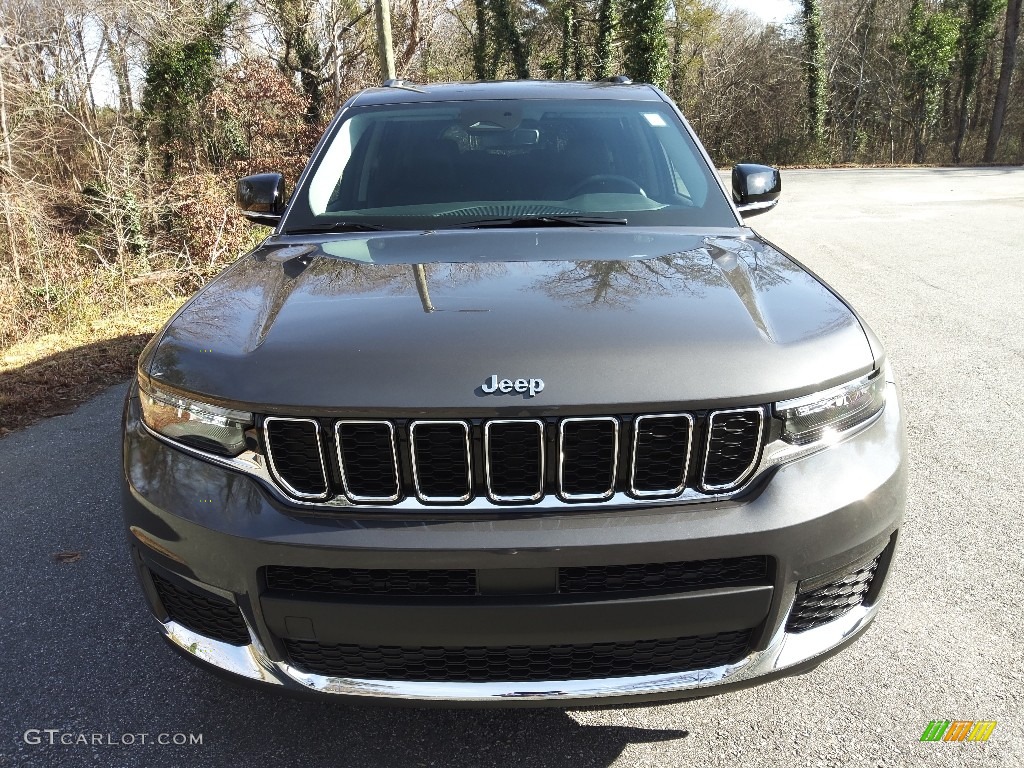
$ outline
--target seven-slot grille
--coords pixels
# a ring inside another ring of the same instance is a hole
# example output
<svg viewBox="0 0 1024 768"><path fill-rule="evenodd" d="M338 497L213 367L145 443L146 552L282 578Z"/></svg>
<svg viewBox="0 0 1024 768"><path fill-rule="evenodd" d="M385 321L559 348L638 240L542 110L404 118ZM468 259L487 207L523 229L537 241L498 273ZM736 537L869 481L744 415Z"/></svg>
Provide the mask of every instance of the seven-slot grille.
<svg viewBox="0 0 1024 768"><path fill-rule="evenodd" d="M598 416L543 420L529 419L388 421L344 419L322 425L314 419L267 418L264 422L264 439L271 473L287 494L303 500L325 500L337 492L355 504L388 504L412 497L425 504L464 505L479 495L496 504L532 504L551 494L566 502L603 502L622 492L638 499L678 497L689 487L708 494L736 489L751 475L760 454L764 425L762 408L714 411L701 418L689 413L662 413L632 417Z"/></svg>

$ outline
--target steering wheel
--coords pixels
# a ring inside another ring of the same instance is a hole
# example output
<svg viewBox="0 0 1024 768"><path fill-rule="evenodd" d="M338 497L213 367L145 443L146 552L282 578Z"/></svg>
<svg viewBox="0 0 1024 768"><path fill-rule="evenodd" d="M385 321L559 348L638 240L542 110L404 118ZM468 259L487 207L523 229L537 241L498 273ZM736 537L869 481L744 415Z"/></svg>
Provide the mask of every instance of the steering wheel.
<svg viewBox="0 0 1024 768"><path fill-rule="evenodd" d="M641 186L633 180L625 176L608 174L600 174L590 176L575 185L569 193L567 199L580 195L591 187L602 187L598 191L602 192L615 191L627 191L647 196ZM614 188L609 190L608 186Z"/></svg>

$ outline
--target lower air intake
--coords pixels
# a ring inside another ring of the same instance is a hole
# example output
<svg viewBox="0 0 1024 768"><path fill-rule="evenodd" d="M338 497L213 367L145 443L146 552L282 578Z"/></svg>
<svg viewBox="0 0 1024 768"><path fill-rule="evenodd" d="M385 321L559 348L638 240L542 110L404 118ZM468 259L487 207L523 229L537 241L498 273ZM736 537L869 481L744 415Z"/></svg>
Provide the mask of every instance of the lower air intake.
<svg viewBox="0 0 1024 768"><path fill-rule="evenodd" d="M798 593L787 623L786 631L797 633L809 630L836 620L856 606L862 604L869 590L880 559L876 558L870 562L849 572L831 583L802 593Z"/></svg>
<svg viewBox="0 0 1024 768"><path fill-rule="evenodd" d="M751 631L745 630L692 637L628 642L573 645L485 647L424 647L325 645L309 641L284 640L291 664L304 672L336 677L400 681L440 682L530 682L627 677L708 669L737 662L748 653Z"/></svg>
<svg viewBox="0 0 1024 768"><path fill-rule="evenodd" d="M211 594L201 594L196 591L183 588L155 574L151 574L157 593L170 619L199 634L212 639L238 646L249 644L250 638L247 628L237 607L229 601Z"/></svg>
<svg viewBox="0 0 1024 768"><path fill-rule="evenodd" d="M336 596L363 595L406 597L413 596L475 596L477 592L476 570L467 569L442 570L372 569L306 567L273 565L266 568L266 581L268 589L275 590Z"/></svg>
<svg viewBox="0 0 1024 768"><path fill-rule="evenodd" d="M704 589L711 589L742 584L770 584L769 561L764 555L696 561L600 566L564 567L559 569L558 593L563 594L592 594L615 595L648 592L681 592Z"/></svg>

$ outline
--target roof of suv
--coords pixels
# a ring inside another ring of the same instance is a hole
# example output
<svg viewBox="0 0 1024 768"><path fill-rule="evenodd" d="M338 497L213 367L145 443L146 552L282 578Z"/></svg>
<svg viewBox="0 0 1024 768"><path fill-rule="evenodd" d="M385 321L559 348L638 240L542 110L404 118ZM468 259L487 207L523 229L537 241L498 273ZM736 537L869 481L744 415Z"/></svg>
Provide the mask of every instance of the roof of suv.
<svg viewBox="0 0 1024 768"><path fill-rule="evenodd" d="M462 82L435 84L404 83L400 86L370 88L359 93L350 101L350 106L358 106L416 102L515 99L608 99L642 101L663 101L661 94L650 85L607 82L573 82L530 80L510 81Z"/></svg>

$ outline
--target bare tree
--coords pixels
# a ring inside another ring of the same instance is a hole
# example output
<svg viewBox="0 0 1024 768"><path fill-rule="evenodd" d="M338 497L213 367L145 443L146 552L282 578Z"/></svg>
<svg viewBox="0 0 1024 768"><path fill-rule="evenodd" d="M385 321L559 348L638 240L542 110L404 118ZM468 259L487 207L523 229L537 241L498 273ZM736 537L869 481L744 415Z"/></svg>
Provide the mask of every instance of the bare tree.
<svg viewBox="0 0 1024 768"><path fill-rule="evenodd" d="M985 162L993 162L995 159L1006 115L1009 98L1010 86L1015 66L1015 57L1021 18L1022 0L1010 0L1007 5L1002 56L1000 72L993 109L993 113L984 156Z"/></svg>

